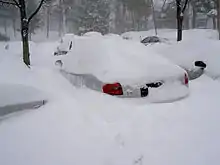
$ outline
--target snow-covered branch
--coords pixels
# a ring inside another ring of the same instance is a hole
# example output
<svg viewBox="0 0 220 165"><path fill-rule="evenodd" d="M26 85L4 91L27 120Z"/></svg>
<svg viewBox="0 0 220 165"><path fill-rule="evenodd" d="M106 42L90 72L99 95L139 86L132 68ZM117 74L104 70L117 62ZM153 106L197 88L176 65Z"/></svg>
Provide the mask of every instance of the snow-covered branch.
<svg viewBox="0 0 220 165"><path fill-rule="evenodd" d="M30 23L30 22L33 18L39 11L43 4L45 0L41 0L40 3L37 8L31 15L28 19L28 23Z"/></svg>
<svg viewBox="0 0 220 165"><path fill-rule="evenodd" d="M19 7L19 5L17 1L16 0L10 1L0 0L0 4L5 5L3 4L12 5Z"/></svg>
<svg viewBox="0 0 220 165"><path fill-rule="evenodd" d="M15 6L20 7L19 2L18 4L17 0L13 0L13 2L17 5Z"/></svg>
<svg viewBox="0 0 220 165"><path fill-rule="evenodd" d="M185 0L184 7L183 5L182 13L184 13L186 9L187 5L189 1L190 0Z"/></svg>

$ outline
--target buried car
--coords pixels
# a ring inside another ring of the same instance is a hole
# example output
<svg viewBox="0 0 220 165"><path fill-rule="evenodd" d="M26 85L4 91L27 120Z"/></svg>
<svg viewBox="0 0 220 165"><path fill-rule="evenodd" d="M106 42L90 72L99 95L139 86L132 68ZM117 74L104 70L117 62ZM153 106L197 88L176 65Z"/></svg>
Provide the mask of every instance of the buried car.
<svg viewBox="0 0 220 165"><path fill-rule="evenodd" d="M169 40L165 38L161 38L157 36L149 36L147 37L146 37L140 41L140 42L146 46L152 44L161 43L165 43Z"/></svg>
<svg viewBox="0 0 220 165"><path fill-rule="evenodd" d="M55 53L54 51L54 56L58 56L65 55L72 49L74 37L74 34L65 34L61 39L59 42L59 46L57 47Z"/></svg>
<svg viewBox="0 0 220 165"><path fill-rule="evenodd" d="M29 109L36 109L46 104L47 103L46 96L40 91L39 90L29 86L18 84L0 83L0 92L1 90L0 97L0 117L11 114L12 113L18 112Z"/></svg>
<svg viewBox="0 0 220 165"><path fill-rule="evenodd" d="M152 52L146 50L144 45L133 41L129 41L114 37L102 38L84 36L82 37L75 37L76 46L74 50L70 51L66 56L56 62L61 68L61 72L70 82L76 86L84 86L94 90L102 92L110 95L114 95L125 98L134 98L143 97L147 98L151 101L168 101L182 98L188 95L188 75L183 69L178 66L173 64L164 58Z"/></svg>
<svg viewBox="0 0 220 165"><path fill-rule="evenodd" d="M189 69L190 68L185 68L183 65L182 68L186 70L187 74L188 74L189 80L193 80L198 78L204 74L206 66L207 66L205 62L201 61L196 61L195 60L194 65L193 67Z"/></svg>

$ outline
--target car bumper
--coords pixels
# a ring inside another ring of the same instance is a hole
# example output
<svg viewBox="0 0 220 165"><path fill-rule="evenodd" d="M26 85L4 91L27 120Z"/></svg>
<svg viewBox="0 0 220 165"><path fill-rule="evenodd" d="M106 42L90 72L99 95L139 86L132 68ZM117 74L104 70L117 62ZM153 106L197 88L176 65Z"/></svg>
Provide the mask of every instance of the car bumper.
<svg viewBox="0 0 220 165"><path fill-rule="evenodd" d="M123 92L124 90L123 96L120 96L120 98L124 98L133 99L143 100L145 102L171 102L179 100L188 96L189 94L189 89L187 85L184 85L179 82L173 82L175 83L168 84L164 84L161 86L157 88L148 88L148 94L146 97L142 97L141 95L140 88L124 87L123 85Z"/></svg>

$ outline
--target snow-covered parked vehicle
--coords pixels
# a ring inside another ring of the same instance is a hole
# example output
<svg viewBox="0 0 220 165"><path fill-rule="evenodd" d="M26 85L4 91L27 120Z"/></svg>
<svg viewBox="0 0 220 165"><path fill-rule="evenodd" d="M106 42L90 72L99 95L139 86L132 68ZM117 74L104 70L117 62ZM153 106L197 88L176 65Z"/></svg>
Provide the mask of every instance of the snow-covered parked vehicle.
<svg viewBox="0 0 220 165"><path fill-rule="evenodd" d="M74 34L65 34L61 39L59 42L59 44L56 49L55 53L54 51L54 56L66 55L72 48L74 40Z"/></svg>
<svg viewBox="0 0 220 165"><path fill-rule="evenodd" d="M148 37L144 37L140 42L146 46L152 44L160 43L164 43L168 42L168 39L164 38L161 38L157 36L146 36Z"/></svg>
<svg viewBox="0 0 220 165"><path fill-rule="evenodd" d="M89 31L85 33L84 32L83 36L90 37L102 37L102 34L98 32L93 31Z"/></svg>
<svg viewBox="0 0 220 165"><path fill-rule="evenodd" d="M73 84L77 86L85 86L91 89L112 95L123 97L133 98L144 97L149 98L150 101L168 101L182 98L188 95L188 75L183 69L176 65L175 65L164 58L154 53L147 50L143 44L133 41L129 41L114 37L92 37L84 36L82 37L75 37L75 41L76 45L75 49L70 51L67 55L57 62L61 68L61 73Z"/></svg>
<svg viewBox="0 0 220 165"><path fill-rule="evenodd" d="M217 48L218 42L214 40L207 40L201 39L201 42L197 39L193 40L191 39L190 41L186 40L176 43L177 42L167 45L169 44L152 45L145 48L157 53L171 61L173 63L179 66L185 70L188 74L189 78L189 80L193 80L198 78L204 74L208 75L213 78L215 78L219 76L219 69L215 67L218 65L214 64L219 60L215 60L218 56L216 52L218 52ZM208 49L203 45L205 45L208 45L212 48Z"/></svg>
<svg viewBox="0 0 220 165"><path fill-rule="evenodd" d="M32 109L36 109L42 106L47 102L46 98L42 92L38 90L33 87L18 84L0 83L0 92L1 90L0 97L0 117L13 113L22 111L23 110Z"/></svg>
<svg viewBox="0 0 220 165"><path fill-rule="evenodd" d="M195 60L194 65L192 68L188 68L183 66L181 67L186 70L187 74L188 74L189 80L193 80L198 78L204 74L206 66L206 65L207 64L202 61L196 61Z"/></svg>

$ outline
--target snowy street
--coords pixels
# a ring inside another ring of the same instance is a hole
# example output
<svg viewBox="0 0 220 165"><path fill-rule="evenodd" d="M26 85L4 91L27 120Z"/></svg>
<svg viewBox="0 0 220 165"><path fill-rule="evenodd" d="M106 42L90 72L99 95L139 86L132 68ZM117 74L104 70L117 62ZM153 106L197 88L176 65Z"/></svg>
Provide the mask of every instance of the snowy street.
<svg viewBox="0 0 220 165"><path fill-rule="evenodd" d="M12 49L6 50L1 46L2 52L7 53L7 57L0 55L1 61L0 65L1 83L11 83L24 84L44 91L48 99L48 103L44 106L38 109L29 111L29 110L13 114L4 118L0 118L0 165L71 165L75 164L80 165L165 165L220 165L220 160L219 156L220 152L220 122L219 118L220 114L220 81L211 77L206 74L195 80L189 82L189 96L181 100L169 103L153 103L145 102L144 99L124 99L111 96L85 88L76 88L66 79L61 75L59 71L54 65L55 60L52 55L55 43L39 43L33 44L32 51L33 68L29 69L20 63L20 59L19 52ZM155 47L148 48L156 52L164 52L165 56L169 49L163 50L168 45L155 45ZM212 69L219 66L214 66L216 60L211 60L212 64ZM182 54L188 50L181 50ZM184 49L175 45L175 48ZM219 46L216 43L216 50ZM215 74L219 74L219 69Z"/></svg>

